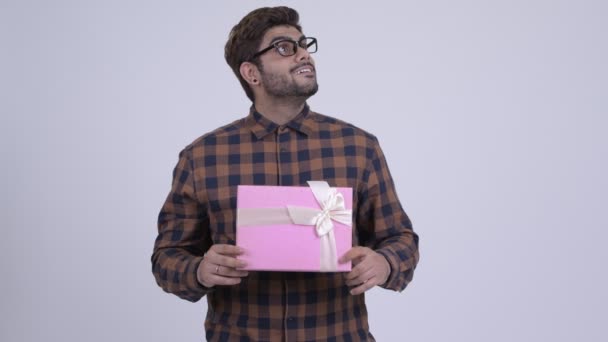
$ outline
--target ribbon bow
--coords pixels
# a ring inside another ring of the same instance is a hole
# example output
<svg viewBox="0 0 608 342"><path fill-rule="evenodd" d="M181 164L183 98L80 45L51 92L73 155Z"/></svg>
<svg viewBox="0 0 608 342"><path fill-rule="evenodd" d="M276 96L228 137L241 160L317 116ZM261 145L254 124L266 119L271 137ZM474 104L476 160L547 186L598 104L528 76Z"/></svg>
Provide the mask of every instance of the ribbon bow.
<svg viewBox="0 0 608 342"><path fill-rule="evenodd" d="M326 181L307 181L321 209L310 208L306 207L287 206L290 218L294 224L303 225L314 225L317 233L321 241L321 271L331 271L337 269L337 254L335 238L333 231L334 225L332 221L333 220L352 227L352 210L345 209L344 199L343 195L334 188L330 187Z"/></svg>

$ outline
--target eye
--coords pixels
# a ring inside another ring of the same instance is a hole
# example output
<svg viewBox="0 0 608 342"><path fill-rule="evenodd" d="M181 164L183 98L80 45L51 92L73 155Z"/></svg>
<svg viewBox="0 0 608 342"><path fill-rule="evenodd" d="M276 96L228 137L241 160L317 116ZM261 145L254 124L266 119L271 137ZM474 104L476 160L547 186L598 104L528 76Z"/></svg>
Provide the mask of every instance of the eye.
<svg viewBox="0 0 608 342"><path fill-rule="evenodd" d="M289 55L293 54L294 47L292 42L287 41L276 42L275 46L280 55Z"/></svg>

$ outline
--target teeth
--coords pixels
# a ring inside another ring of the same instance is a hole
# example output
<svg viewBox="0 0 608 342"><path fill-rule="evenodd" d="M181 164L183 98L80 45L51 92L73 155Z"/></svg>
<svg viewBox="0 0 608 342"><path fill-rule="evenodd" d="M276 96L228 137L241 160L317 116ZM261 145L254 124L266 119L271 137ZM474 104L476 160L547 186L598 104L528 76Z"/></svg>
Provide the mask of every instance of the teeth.
<svg viewBox="0 0 608 342"><path fill-rule="evenodd" d="M300 74L304 72L311 72L311 70L309 69L302 69L298 71L297 70L297 74Z"/></svg>

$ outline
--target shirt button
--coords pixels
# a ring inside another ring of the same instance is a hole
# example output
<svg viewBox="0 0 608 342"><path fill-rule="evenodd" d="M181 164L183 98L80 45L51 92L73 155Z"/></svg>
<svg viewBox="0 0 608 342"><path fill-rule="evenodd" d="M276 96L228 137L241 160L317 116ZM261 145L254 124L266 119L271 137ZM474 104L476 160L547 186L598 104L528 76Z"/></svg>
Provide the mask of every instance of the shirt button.
<svg viewBox="0 0 608 342"><path fill-rule="evenodd" d="M290 321L290 322L294 320L294 318L292 317L288 317L287 320Z"/></svg>
<svg viewBox="0 0 608 342"><path fill-rule="evenodd" d="M287 150L286 148L280 148L280 152L284 153L288 151Z"/></svg>

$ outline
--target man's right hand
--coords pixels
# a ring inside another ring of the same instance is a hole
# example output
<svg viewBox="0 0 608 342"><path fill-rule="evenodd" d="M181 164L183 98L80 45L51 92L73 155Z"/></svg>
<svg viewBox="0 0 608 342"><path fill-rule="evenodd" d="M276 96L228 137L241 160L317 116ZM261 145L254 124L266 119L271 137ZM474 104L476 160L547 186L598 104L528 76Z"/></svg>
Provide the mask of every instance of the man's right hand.
<svg viewBox="0 0 608 342"><path fill-rule="evenodd" d="M239 255L243 253L243 250L237 246L225 244L215 244L208 250L203 259L199 264L197 271L197 280L204 286L210 288L216 285L235 285L241 283L241 278L247 276L249 272L236 269L247 266L245 262L236 258Z"/></svg>

